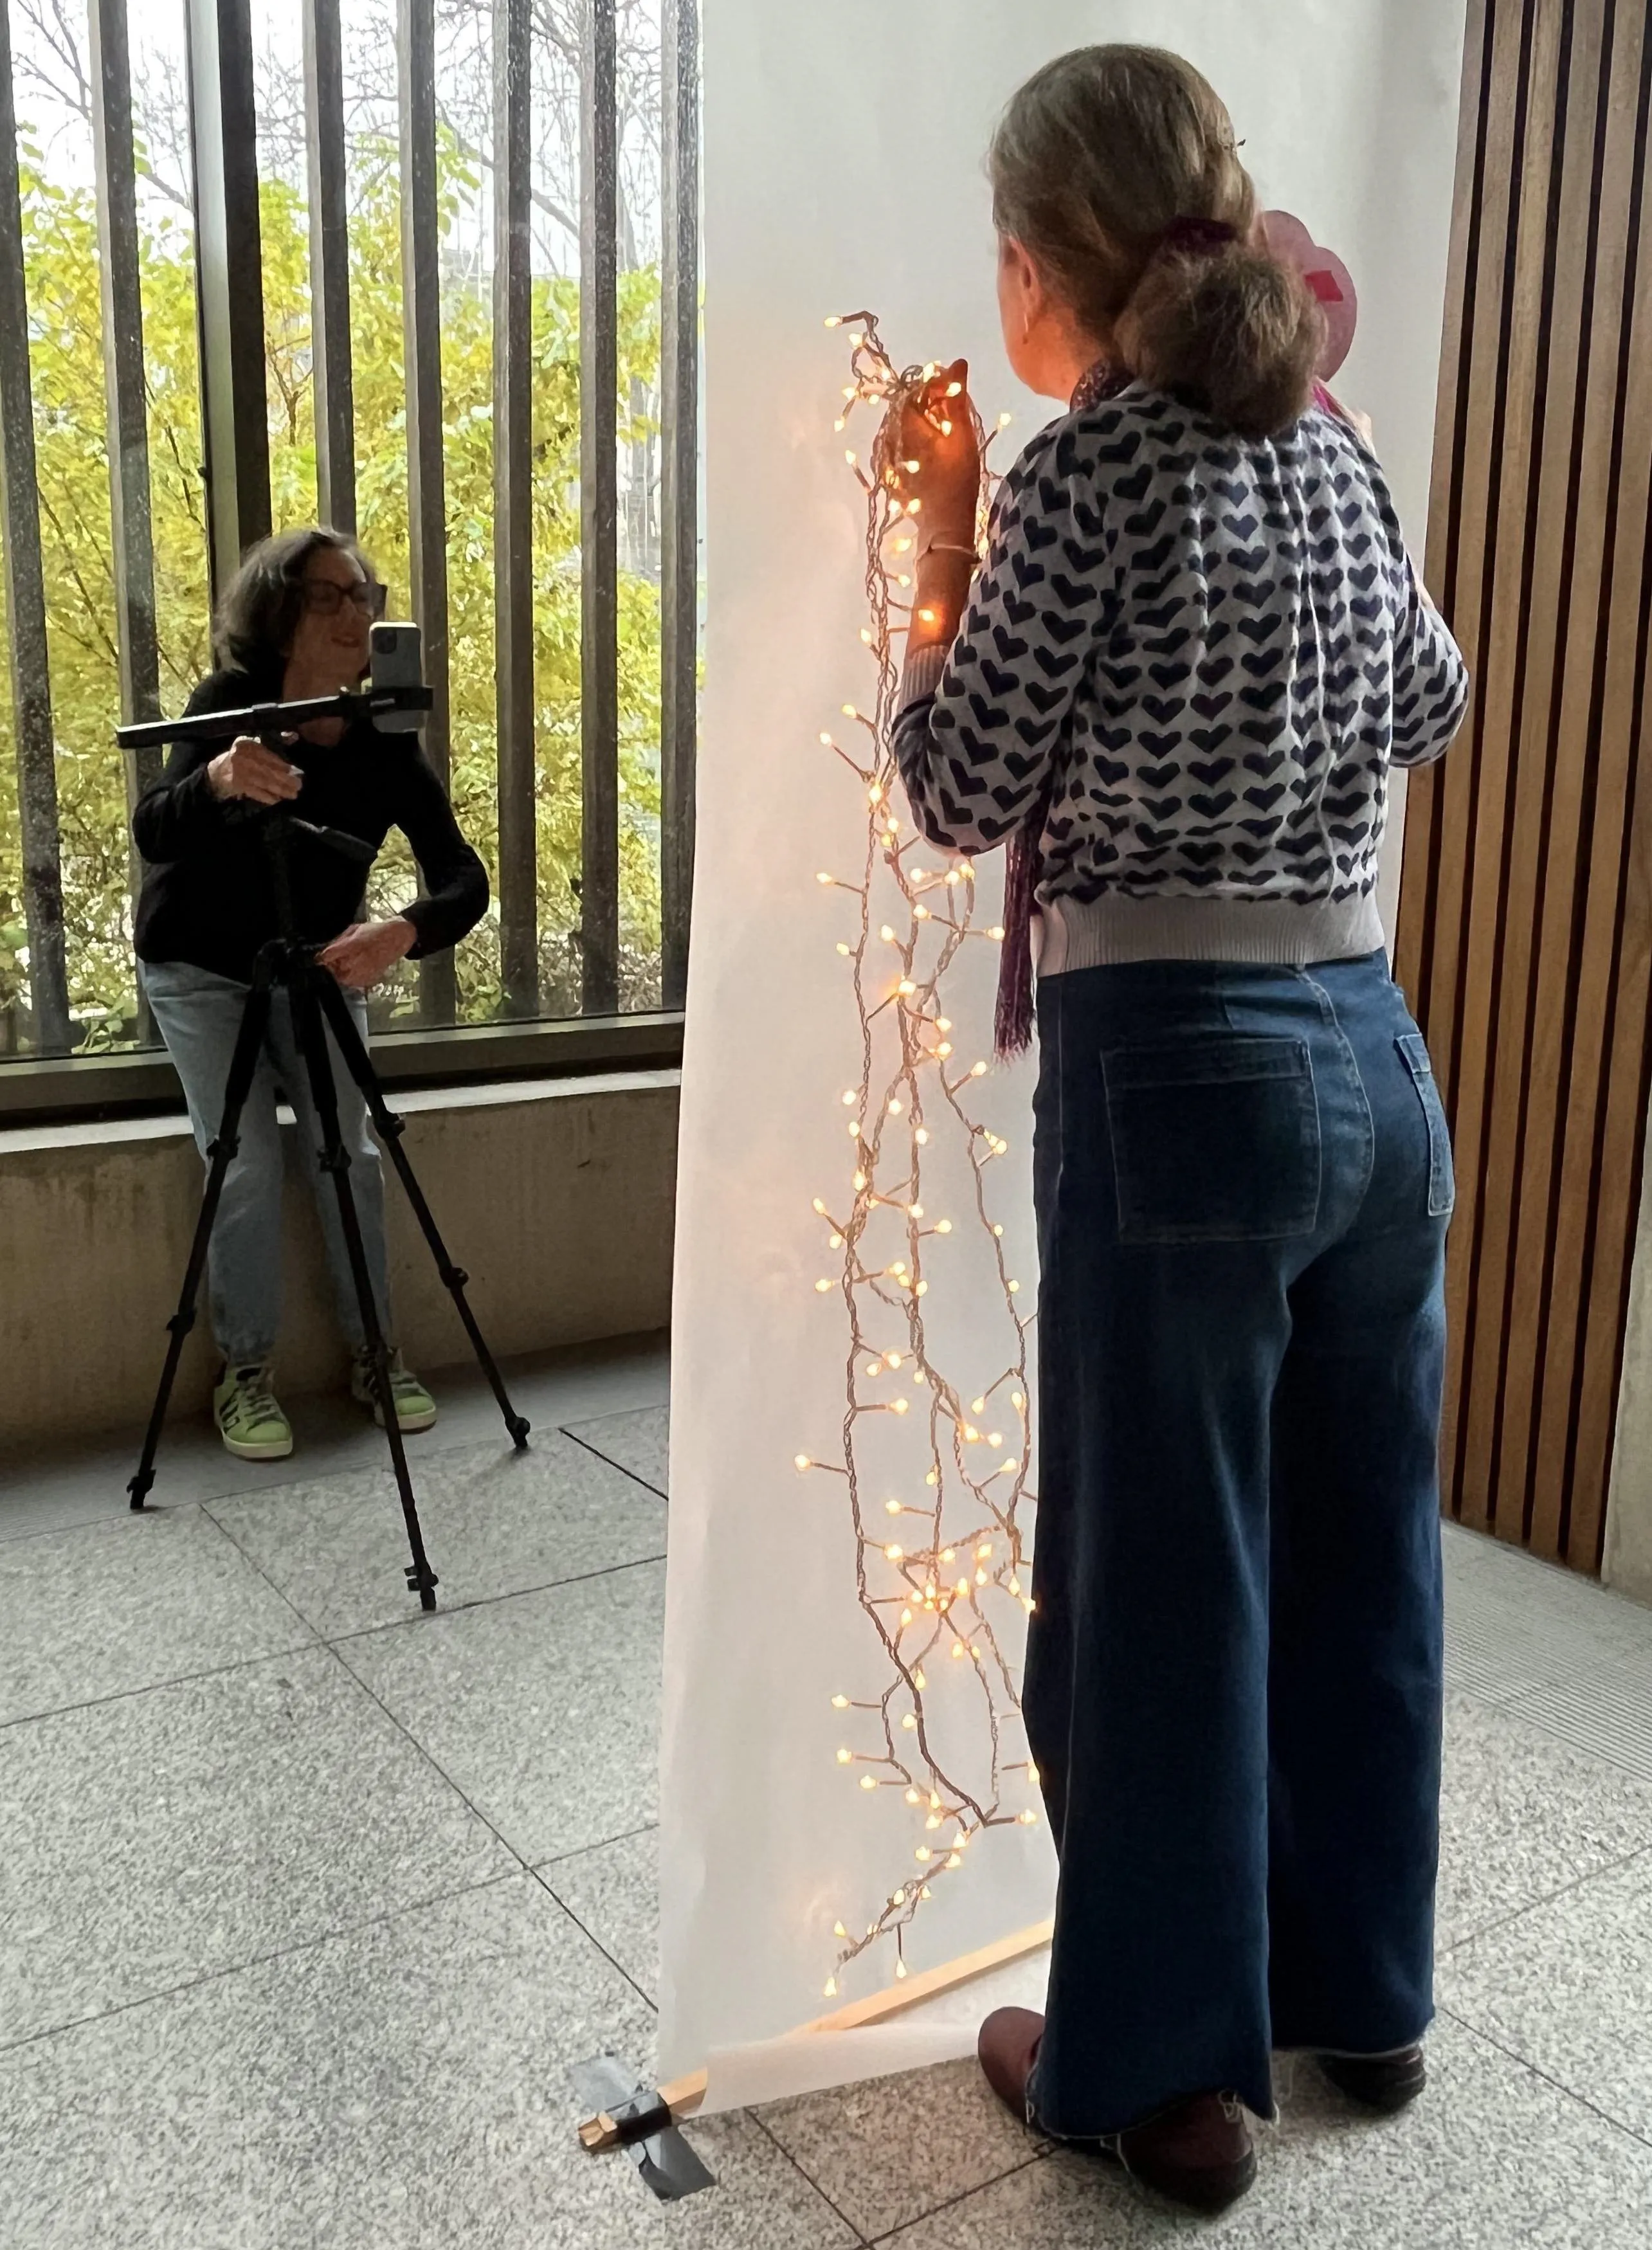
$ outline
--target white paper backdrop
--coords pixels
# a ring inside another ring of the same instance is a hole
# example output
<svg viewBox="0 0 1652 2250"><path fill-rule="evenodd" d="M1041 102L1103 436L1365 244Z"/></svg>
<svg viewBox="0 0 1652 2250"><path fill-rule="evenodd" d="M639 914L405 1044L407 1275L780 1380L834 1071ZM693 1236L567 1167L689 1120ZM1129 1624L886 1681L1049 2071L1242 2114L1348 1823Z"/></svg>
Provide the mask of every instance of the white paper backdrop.
<svg viewBox="0 0 1652 2250"><path fill-rule="evenodd" d="M1203 68L1229 104L1265 204L1293 210L1351 267L1362 300L1358 340L1337 389L1369 412L1414 544L1424 531L1449 217L1463 0L966 0L945 11L855 0L822 6L705 0L708 635L676 1266L662 1812L663 2074L776 2039L826 2011L834 1917L872 1915L909 1843L904 1805L867 1798L833 1762L844 1730L830 1697L879 1691L886 1674L854 1598L855 1544L833 1492L791 1466L799 1450L826 1454L843 1413L843 1304L812 1285L831 1268L811 1199L841 1187L851 1166L839 1095L858 1075L858 1032L835 940L846 935L841 895L819 890L816 870L854 864L865 812L852 777L817 739L872 683L861 650L861 514L831 427L846 355L826 313L873 307L896 361L967 355L983 412L1013 411L999 466L1051 411L1013 385L997 335L985 148L1002 101L1041 60L1088 40L1173 44ZM916 1923L908 1949L915 1968L937 1964L1037 1921L1050 1911L1054 1871L1041 1827L985 1836L964 1881ZM714 2075L713 2104L897 2067L960 2046L996 1987L900 2033L857 2034L801 2061L771 2047ZM992 1186L1013 1269L1032 1291L1027 1064L985 1081L979 1113L1012 1143ZM950 997L960 1054L985 1052L996 949L982 945ZM879 1950L843 1981L846 1999L888 1983L894 1956ZM968 1311L949 1339L968 1357ZM925 1190L936 1209L961 1177ZM983 863L984 904L1000 877Z"/></svg>

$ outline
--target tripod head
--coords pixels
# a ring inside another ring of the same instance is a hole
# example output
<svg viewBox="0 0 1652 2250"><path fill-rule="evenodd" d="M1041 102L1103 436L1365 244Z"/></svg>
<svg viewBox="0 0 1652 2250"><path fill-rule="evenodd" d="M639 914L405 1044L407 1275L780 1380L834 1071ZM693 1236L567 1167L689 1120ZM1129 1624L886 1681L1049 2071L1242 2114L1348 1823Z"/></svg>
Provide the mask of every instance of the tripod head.
<svg viewBox="0 0 1652 2250"><path fill-rule="evenodd" d="M382 623L373 627L374 679L364 689L342 689L331 695L273 702L117 727L114 738L122 750L134 751L179 742L229 741L243 736L255 737L278 755L287 756L287 737L316 721L338 720L346 727L363 722L391 736L417 728L433 704L433 690L417 679L396 678L397 672L418 671L418 628ZM258 807L235 806L232 818L258 825L269 861L280 937L288 943L300 942L294 916L287 856L301 838L369 866L376 857L374 847L355 835L305 820L284 807Z"/></svg>

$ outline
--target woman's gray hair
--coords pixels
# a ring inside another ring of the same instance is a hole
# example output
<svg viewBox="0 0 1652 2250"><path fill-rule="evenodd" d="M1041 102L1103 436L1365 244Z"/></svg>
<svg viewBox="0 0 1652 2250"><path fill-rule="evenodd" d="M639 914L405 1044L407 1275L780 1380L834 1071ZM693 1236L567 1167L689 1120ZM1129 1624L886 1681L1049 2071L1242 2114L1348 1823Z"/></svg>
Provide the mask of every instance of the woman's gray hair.
<svg viewBox="0 0 1652 2250"><path fill-rule="evenodd" d="M290 528L260 541L249 549L220 599L214 618L212 638L216 660L223 667L254 673L287 658L302 608L302 585L309 561L319 552L330 549L355 559L370 583L377 578L372 564L353 535L324 525Z"/></svg>

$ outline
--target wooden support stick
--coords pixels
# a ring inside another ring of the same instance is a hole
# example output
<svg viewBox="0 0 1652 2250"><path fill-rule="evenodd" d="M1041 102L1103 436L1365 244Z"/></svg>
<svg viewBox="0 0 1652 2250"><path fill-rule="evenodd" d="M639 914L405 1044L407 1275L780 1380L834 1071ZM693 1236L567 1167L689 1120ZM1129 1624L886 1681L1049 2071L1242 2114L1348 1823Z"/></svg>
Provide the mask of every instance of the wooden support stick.
<svg viewBox="0 0 1652 2250"><path fill-rule="evenodd" d="M876 1993L801 2026L795 2036L861 2029L884 2022L923 2003L1050 1946L1054 1924L1047 1920L936 1969L909 1977ZM657 2096L676 2122L698 2111L708 2090L708 2071L703 2067L660 2087ZM602 2153L619 2145L619 2128L610 2115L604 2113L582 2123L578 2132L582 2144L590 2153Z"/></svg>

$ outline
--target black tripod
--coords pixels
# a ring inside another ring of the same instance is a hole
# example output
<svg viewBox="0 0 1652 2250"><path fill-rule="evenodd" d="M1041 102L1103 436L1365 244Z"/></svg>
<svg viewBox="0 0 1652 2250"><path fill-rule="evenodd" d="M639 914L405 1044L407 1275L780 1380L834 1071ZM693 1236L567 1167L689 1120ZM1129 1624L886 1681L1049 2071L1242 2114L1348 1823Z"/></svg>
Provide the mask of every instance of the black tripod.
<svg viewBox="0 0 1652 2250"><path fill-rule="evenodd" d="M259 952L226 1080L221 1125L208 1150L209 1174L176 1312L168 1322L170 1340L137 1472L128 1486L132 1510L142 1511L155 1480L154 1463L182 1352L197 1318L197 1302L212 1229L229 1166L237 1153L238 1122L258 1067L275 991L287 991L320 1135L320 1168L333 1181L363 1329L371 1357L374 1397L385 1430L412 1558L404 1576L425 1611L434 1610L437 1577L427 1558L391 1388L389 1350L379 1321L349 1177L350 1157L341 1135L336 1094L325 1037L328 1027L384 1141L517 1450L525 1449L530 1425L516 1412L464 1293L468 1277L449 1256L401 1141L404 1122L388 1108L371 1063L338 984L315 961L315 947L295 935L288 857L298 837L369 861L374 853L356 838L315 826L278 809L261 818L280 933ZM292 705L274 722L266 710L241 714L235 732L259 733L273 749L282 749L280 729L302 706Z"/></svg>

